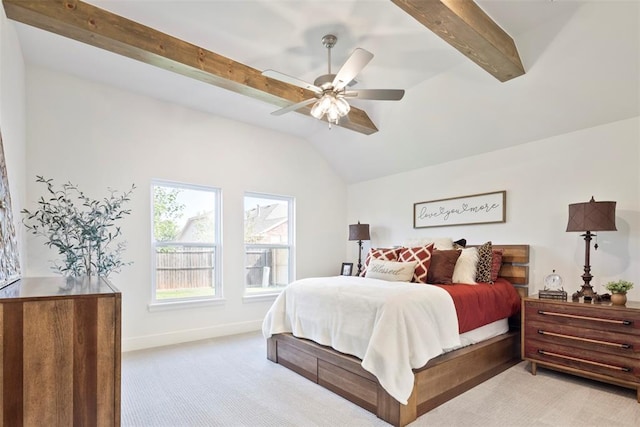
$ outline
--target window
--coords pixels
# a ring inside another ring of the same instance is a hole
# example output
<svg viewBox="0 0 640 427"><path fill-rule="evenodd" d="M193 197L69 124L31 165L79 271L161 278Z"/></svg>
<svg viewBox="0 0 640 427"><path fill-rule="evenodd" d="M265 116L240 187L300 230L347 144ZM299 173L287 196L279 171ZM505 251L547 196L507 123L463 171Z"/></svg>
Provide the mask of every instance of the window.
<svg viewBox="0 0 640 427"><path fill-rule="evenodd" d="M290 197L250 193L246 193L244 199L244 232L245 254L245 294L250 295L279 291L294 279L294 199Z"/></svg>
<svg viewBox="0 0 640 427"><path fill-rule="evenodd" d="M152 184L153 218L152 240L154 277L153 282L153 302L159 302L221 298L220 273L220 190L215 188L153 180Z"/></svg>

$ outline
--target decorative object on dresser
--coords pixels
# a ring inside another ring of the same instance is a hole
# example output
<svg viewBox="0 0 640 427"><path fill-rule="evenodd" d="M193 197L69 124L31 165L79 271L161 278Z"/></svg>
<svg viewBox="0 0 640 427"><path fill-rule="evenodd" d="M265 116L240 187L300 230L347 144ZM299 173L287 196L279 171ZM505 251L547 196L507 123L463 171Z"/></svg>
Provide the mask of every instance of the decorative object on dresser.
<svg viewBox="0 0 640 427"><path fill-rule="evenodd" d="M23 278L0 290L0 356L0 391L1 399L0 426L120 426L121 330L121 293L103 278L89 276L80 278L49 277L45 278Z"/></svg>
<svg viewBox="0 0 640 427"><path fill-rule="evenodd" d="M538 292L539 298L544 299L556 299L566 301L567 299L567 292L563 289L562 285L563 281L562 277L553 270L551 274L547 275L544 280L544 289Z"/></svg>
<svg viewBox="0 0 640 427"><path fill-rule="evenodd" d="M598 237L591 232L596 231L617 231L615 223L615 212L616 202L608 201L596 202L592 196L591 201L584 203L569 204L569 218L566 232L583 232L582 236L585 241L585 256L584 273L582 276L584 282L580 290L571 296L574 300L584 296L592 298L596 295L590 283L593 277L590 272L590 243L593 237ZM597 250L598 246L597 241L593 248Z"/></svg>
<svg viewBox="0 0 640 427"><path fill-rule="evenodd" d="M359 254L358 258L357 271L356 275L359 276L362 270L362 242L363 240L367 241L370 240L370 235L369 224L361 224L358 220L358 223L349 225L349 241L358 241L359 249Z"/></svg>
<svg viewBox="0 0 640 427"><path fill-rule="evenodd" d="M628 290L633 289L633 283L628 281L622 280L608 282L605 286L608 290L612 292L610 299L612 304L617 305L625 305L627 300L626 294Z"/></svg>
<svg viewBox="0 0 640 427"><path fill-rule="evenodd" d="M634 389L637 391L637 399L640 403L640 302L629 302L626 307L608 304L589 304L584 302L543 300L533 297L523 298L522 315L522 358L531 362L531 372L535 376L538 365L555 370Z"/></svg>
<svg viewBox="0 0 640 427"><path fill-rule="evenodd" d="M45 246L55 248L62 257L62 264L54 263L53 270L66 276L76 277L98 275L106 277L112 272L118 272L123 266L131 264L121 260L126 243L118 240L122 233L116 222L132 212L122 206L129 201L135 185L125 192L120 194L109 188L110 195L100 200L91 199L75 185L66 182L58 189L54 188L53 180L38 176L35 182L45 184L49 198L41 197L38 201L38 209L34 211L23 209L23 223L32 234L46 238Z"/></svg>

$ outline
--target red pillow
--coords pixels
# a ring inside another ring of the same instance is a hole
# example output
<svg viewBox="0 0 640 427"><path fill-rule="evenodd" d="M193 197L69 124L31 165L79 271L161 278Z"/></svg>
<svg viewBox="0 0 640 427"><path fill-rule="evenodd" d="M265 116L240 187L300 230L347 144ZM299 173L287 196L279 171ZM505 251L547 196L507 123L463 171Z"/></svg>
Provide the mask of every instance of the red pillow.
<svg viewBox="0 0 640 427"><path fill-rule="evenodd" d="M430 243L429 245L425 246L409 248L404 247L399 250L398 259L401 262L406 262L417 261L417 263L412 280L412 282L419 283L427 283L427 276L433 250L434 246L434 243Z"/></svg>
<svg viewBox="0 0 640 427"><path fill-rule="evenodd" d="M492 250L491 273L491 282L495 282L497 280L500 269L502 265L503 249L495 249Z"/></svg>
<svg viewBox="0 0 640 427"><path fill-rule="evenodd" d="M367 267L372 259L378 259L388 261L396 261L398 258L398 252L401 248L371 248L367 256L365 261L364 266L360 274L361 277L365 277Z"/></svg>
<svg viewBox="0 0 640 427"><path fill-rule="evenodd" d="M452 278L456 263L462 252L459 250L438 250L433 250L430 264L427 275L427 283L432 284L452 284Z"/></svg>

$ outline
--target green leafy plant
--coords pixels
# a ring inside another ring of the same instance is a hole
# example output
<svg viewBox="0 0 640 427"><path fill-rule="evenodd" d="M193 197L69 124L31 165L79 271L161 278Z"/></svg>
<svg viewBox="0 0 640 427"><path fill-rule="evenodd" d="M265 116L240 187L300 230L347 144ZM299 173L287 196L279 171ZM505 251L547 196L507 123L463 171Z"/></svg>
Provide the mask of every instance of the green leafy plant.
<svg viewBox="0 0 640 427"><path fill-rule="evenodd" d="M46 238L45 246L56 249L63 259L54 262L53 269L63 275L76 277L86 275L97 275L106 277L113 272L119 272L122 267L132 263L122 261L122 254L126 245L126 241L118 241L122 233L120 228L114 224L132 211L123 207L129 201L135 185L122 194L110 189L109 196L101 200L90 199L75 185L69 182L56 189L52 180L37 175L36 182L46 185L49 198L41 197L38 201L38 209L34 211L22 209L23 223L32 234Z"/></svg>
<svg viewBox="0 0 640 427"><path fill-rule="evenodd" d="M624 293L633 288L633 283L628 281L623 280L620 280L616 281L609 282L605 285L606 289L607 289L613 293Z"/></svg>

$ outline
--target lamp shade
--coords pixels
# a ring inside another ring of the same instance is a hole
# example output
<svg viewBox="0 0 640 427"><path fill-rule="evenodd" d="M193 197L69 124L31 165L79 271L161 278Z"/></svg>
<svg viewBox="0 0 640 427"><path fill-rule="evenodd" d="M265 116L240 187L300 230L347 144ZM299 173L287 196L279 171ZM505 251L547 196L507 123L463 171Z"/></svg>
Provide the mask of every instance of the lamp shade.
<svg viewBox="0 0 640 427"><path fill-rule="evenodd" d="M591 201L584 203L569 204L569 219L566 231L571 232L602 231L616 231L615 218L615 212L616 202L610 201L606 201L596 202L592 196Z"/></svg>
<svg viewBox="0 0 640 427"><path fill-rule="evenodd" d="M359 221L357 224L353 224L349 225L349 241L366 240L370 240L369 224L362 224L361 225Z"/></svg>

